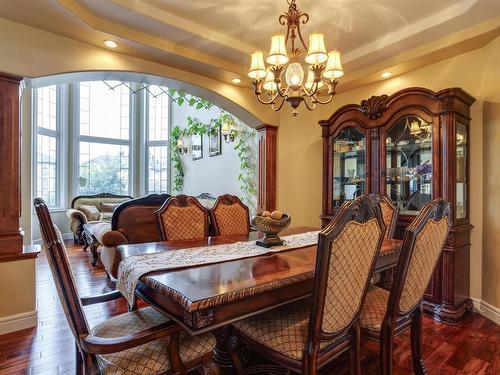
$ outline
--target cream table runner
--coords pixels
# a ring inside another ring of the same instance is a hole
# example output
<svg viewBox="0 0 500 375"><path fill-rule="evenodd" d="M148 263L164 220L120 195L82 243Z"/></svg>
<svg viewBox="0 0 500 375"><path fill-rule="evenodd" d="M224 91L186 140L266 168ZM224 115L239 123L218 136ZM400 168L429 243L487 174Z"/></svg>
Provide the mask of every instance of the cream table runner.
<svg viewBox="0 0 500 375"><path fill-rule="evenodd" d="M284 246L279 246L271 248L266 248L256 245L255 241L239 242L235 243L191 248L167 251L150 254L131 256L124 259L120 262L116 287L126 298L130 306L135 305L135 289L138 282L139 278L145 274L156 271L164 271L182 268L216 263L262 255L268 253L273 253L291 249L309 246L317 244L319 231L313 231L304 233L281 237L285 242Z"/></svg>

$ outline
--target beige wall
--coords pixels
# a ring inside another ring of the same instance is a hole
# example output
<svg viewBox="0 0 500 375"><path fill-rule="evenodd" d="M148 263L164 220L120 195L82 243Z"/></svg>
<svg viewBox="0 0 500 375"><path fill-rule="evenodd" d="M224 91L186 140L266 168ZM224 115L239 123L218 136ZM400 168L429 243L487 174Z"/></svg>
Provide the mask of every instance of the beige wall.
<svg viewBox="0 0 500 375"><path fill-rule="evenodd" d="M483 148L484 168L483 203L483 257L482 261L483 269L482 300L496 307L500 307L500 190L500 102L485 102L483 109L483 126L484 144Z"/></svg>
<svg viewBox="0 0 500 375"><path fill-rule="evenodd" d="M471 296L480 300L485 287L489 290L486 298L496 294L495 306L500 306L498 295L500 288L499 282L483 273L483 241L494 244L494 238L487 235L483 238L483 105L485 101L500 102L500 69L498 63L500 59L500 36L483 48L442 61L397 77L339 94L330 104L309 112L302 107L298 118L292 119L288 109L281 113L279 135L278 182L278 207L282 210L290 212L294 225L319 225L319 216L321 212L322 177L322 146L319 120L328 118L336 109L345 104L356 103L373 95L390 94L407 87L418 86L436 90L452 87L461 87L477 99L470 110L472 119L470 134L471 165L470 208L471 222L474 226L471 241ZM496 269L491 269L492 273L498 275L500 271L498 265L500 258L499 252L490 251L486 256L495 258ZM492 231L500 231L498 222L492 225ZM498 120L494 125L499 126Z"/></svg>

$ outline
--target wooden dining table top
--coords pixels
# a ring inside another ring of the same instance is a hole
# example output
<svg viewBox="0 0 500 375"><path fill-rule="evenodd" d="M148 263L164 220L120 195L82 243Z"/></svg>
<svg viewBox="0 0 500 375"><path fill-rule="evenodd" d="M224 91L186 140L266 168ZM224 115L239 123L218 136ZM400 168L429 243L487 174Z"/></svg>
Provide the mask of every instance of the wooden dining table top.
<svg viewBox="0 0 500 375"><path fill-rule="evenodd" d="M267 310L274 307L310 296L312 291L317 245L275 252L271 252L258 256L210 264L204 264L182 269L152 272L144 275L140 278L135 292L144 300L162 311L180 324L192 334L200 333ZM132 256L148 254L172 250L256 240L261 235L252 231L248 236L209 237L205 239L184 241L171 241L124 245L117 247L122 259ZM398 261L402 240L384 239L375 268L376 273L395 266ZM308 227L295 227L281 233L281 236L306 232L319 229Z"/></svg>

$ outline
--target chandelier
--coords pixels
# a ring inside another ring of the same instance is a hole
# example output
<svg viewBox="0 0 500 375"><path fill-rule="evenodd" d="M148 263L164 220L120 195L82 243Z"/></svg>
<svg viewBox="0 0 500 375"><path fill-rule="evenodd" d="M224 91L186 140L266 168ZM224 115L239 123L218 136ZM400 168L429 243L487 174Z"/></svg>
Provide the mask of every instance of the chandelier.
<svg viewBox="0 0 500 375"><path fill-rule="evenodd" d="M297 108L303 102L307 109L312 111L319 104L328 104L333 98L338 80L344 74L341 63L339 51L335 50L327 53L324 41L324 34L315 32L309 35L309 44L308 48L301 34L300 25L309 22L309 15L298 9L295 0L287 0L289 7L288 11L279 16L279 23L287 28L286 35L278 34L271 37L271 47L266 61L269 65L265 65L263 52L257 51L251 54L251 64L248 74L254 87L254 92L261 103L272 106L273 110L278 111L282 108L285 101L289 103L292 108L292 114L295 118L298 114ZM305 54L304 60L307 65L307 76L304 84L304 69L298 60ZM285 72L286 87L282 82L281 76ZM327 92L326 98L320 96L323 90ZM291 45L287 51L287 44Z"/></svg>

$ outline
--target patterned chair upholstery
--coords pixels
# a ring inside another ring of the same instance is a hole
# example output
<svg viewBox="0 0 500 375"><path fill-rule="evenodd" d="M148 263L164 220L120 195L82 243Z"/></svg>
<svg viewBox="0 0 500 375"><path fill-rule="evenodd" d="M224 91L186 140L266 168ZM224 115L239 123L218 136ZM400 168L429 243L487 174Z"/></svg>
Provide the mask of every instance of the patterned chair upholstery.
<svg viewBox="0 0 500 375"><path fill-rule="evenodd" d="M198 239L208 237L208 219L209 215L208 210L201 205L195 197L184 195L179 195L169 198L156 213L160 229L162 240L183 240Z"/></svg>
<svg viewBox="0 0 500 375"><path fill-rule="evenodd" d="M376 194L370 194L370 198L375 202L379 203L381 208L382 216L384 223L386 227L385 238L394 238L394 234L399 213L399 208L395 202L394 202L388 197L384 195Z"/></svg>
<svg viewBox="0 0 500 375"><path fill-rule="evenodd" d="M216 201L214 205L210 210L212 233L217 236L246 235L250 232L250 227L249 210L247 206L243 204L237 196L227 194L219 197Z"/></svg>
<svg viewBox="0 0 500 375"><path fill-rule="evenodd" d="M312 301L301 301L296 304L289 304L258 316L234 323L237 337L260 353L292 370L306 374L316 374L318 370L348 350L354 363L353 373L360 373L359 334L359 315L369 283L381 246L385 228L383 223L379 205L374 204L367 196L362 196L351 203L343 205L328 226L323 229L319 236ZM232 350L232 357L237 369L241 368L236 351Z"/></svg>
<svg viewBox="0 0 500 375"><path fill-rule="evenodd" d="M47 257L57 290L68 324L75 339L76 349L76 373L133 375L159 373L183 373L184 368L193 369L203 366L211 369L213 374L215 368L211 360L215 339L211 334L203 334L193 338L184 332L181 327L150 307L123 314L104 321L90 329L82 306L110 301L122 297L118 290L98 296L80 298L61 234L52 221L47 207L42 199L36 198L34 204L39 220Z"/></svg>
<svg viewBox="0 0 500 375"><path fill-rule="evenodd" d="M411 327L411 345L414 370L416 374L426 374L422 357L421 342L421 330L422 308L421 303L426 289L440 256L450 228L450 204L441 199L437 199L425 206L417 217L405 232L401 253L395 275L393 287L390 292L374 286L369 289L360 317L360 322L364 336L372 340L380 341L381 349L382 374L392 374L392 337Z"/></svg>

